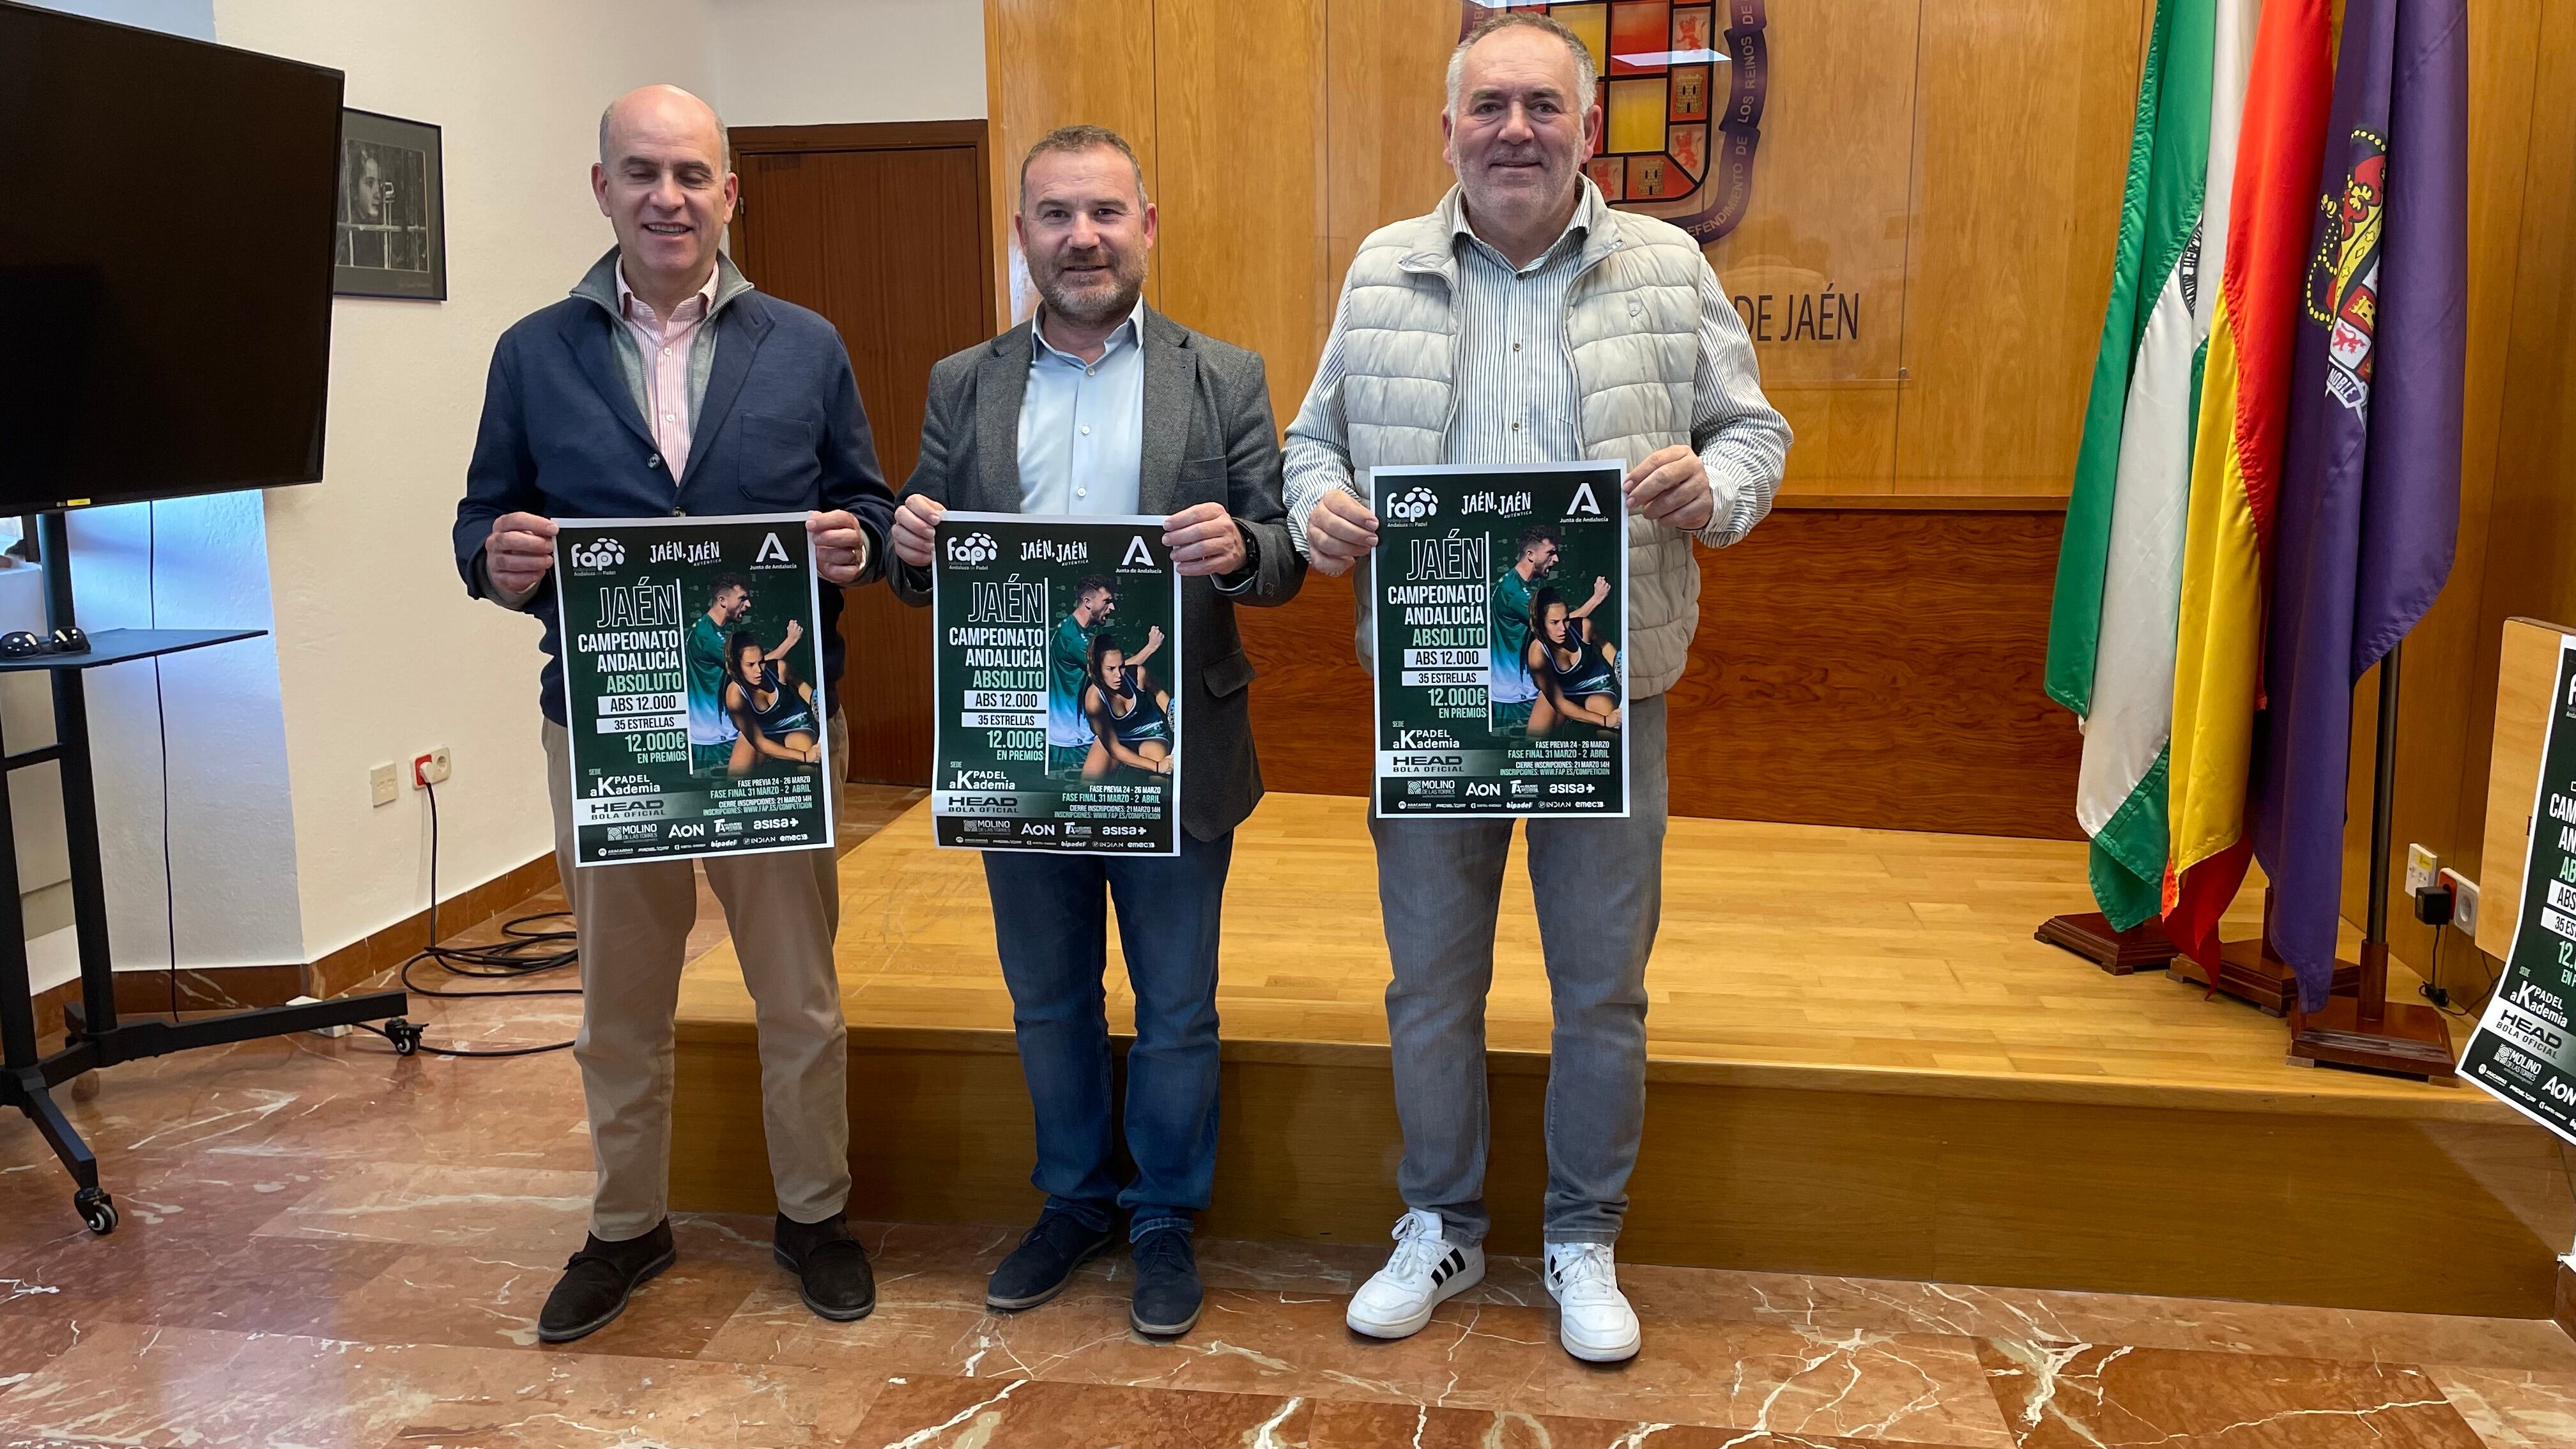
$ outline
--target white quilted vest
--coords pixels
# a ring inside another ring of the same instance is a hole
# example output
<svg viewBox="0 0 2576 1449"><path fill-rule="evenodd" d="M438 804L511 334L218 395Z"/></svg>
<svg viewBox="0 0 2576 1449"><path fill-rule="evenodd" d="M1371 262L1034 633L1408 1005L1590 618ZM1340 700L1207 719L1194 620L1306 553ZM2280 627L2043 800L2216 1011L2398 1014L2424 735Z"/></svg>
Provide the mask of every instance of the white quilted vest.
<svg viewBox="0 0 2576 1449"><path fill-rule="evenodd" d="M1704 257L1684 231L1654 218L1609 210L1610 223L1589 233L1569 295L1565 334L1579 388L1577 431L1586 458L1632 466L1661 447L1691 444L1699 312L1697 281ZM1455 410L1453 382L1460 324L1454 251L1459 193L1455 187L1432 214L1380 228L1364 241L1350 268L1343 301L1343 406L1354 478L1379 465L1438 464ZM1658 695L1681 677L1698 617L1700 578L1690 535L1632 514L1629 523L1630 571L1628 689L1632 699Z"/></svg>

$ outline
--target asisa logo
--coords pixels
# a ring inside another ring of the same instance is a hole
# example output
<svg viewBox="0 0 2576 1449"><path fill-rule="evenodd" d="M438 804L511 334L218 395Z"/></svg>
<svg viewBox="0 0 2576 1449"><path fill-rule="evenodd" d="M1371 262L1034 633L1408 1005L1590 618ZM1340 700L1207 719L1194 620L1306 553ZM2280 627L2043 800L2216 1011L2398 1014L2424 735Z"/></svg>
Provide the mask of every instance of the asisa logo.
<svg viewBox="0 0 2576 1449"><path fill-rule="evenodd" d="M998 545L989 535L978 532L962 536L951 537L946 544L947 555L952 562L969 566L979 566L990 563L998 556Z"/></svg>
<svg viewBox="0 0 2576 1449"><path fill-rule="evenodd" d="M603 537L572 546L568 556L574 566L583 569L607 569L622 565L626 557L626 551L620 541L610 537Z"/></svg>
<svg viewBox="0 0 2576 1449"><path fill-rule="evenodd" d="M1439 511L1437 496L1429 488L1416 487L1389 500L1387 507L1388 516L1400 522L1415 523L1431 517Z"/></svg>

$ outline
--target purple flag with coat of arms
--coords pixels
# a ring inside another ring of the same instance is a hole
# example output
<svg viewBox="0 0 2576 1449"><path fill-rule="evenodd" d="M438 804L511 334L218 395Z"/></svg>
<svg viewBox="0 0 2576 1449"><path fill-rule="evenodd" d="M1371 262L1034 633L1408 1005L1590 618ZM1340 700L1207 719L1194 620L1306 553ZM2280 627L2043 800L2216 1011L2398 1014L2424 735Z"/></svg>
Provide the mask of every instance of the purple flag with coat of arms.
<svg viewBox="0 0 2576 1449"><path fill-rule="evenodd" d="M2353 685L2421 619L2447 579L2456 542L2465 350L2467 17L2464 0L2350 0L2345 14L2320 187L2320 211L2295 359L2265 666L2267 705L2255 808L2255 849L2276 890L2271 942L2297 972L2303 1010L2323 1007L2336 963Z"/></svg>

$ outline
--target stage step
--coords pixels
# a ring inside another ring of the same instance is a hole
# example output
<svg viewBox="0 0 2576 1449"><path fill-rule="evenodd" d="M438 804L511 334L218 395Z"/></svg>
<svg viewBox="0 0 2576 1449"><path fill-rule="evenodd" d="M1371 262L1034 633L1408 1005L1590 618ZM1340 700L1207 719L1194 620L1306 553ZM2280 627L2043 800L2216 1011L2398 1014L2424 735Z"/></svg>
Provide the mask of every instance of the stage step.
<svg viewBox="0 0 2576 1449"><path fill-rule="evenodd" d="M2576 1208L2548 1137L2475 1091L2285 1065L2283 1023L2147 972L2123 979L2031 940L2032 923L2084 901L2081 846L1676 819L1668 852L1665 923L1653 969L1648 1123L1621 1254L1638 1262L2515 1317L2549 1316L2556 1253L2576 1231ZM1400 1144L1377 997L1386 978L1368 843L1356 800L1274 796L1238 836L1225 940L1223 1130L1210 1232L1235 1237L1379 1242L1402 1209L1392 1186ZM932 849L916 814L843 859L842 987L849 1021L854 1213L899 1221L1020 1222L1036 1213L1030 1120L976 858ZM692 963L682 993L673 1193L683 1210L770 1211L750 1005L727 947ZM1545 993L1525 881L1515 860L1489 1021L1494 1245L1534 1251L1544 1181Z"/></svg>

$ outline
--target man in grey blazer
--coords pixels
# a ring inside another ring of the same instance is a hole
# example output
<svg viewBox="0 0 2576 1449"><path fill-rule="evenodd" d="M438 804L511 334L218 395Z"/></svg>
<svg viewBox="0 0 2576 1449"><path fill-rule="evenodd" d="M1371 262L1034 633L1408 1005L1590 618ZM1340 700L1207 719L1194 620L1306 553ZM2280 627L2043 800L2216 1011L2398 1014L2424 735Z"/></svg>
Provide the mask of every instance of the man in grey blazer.
<svg viewBox="0 0 2576 1449"><path fill-rule="evenodd" d="M1042 138L1024 159L1015 229L1042 305L1033 321L943 360L932 371L920 456L895 517L891 584L909 604L928 603L934 527L946 509L1057 515L1160 515L1184 583L1180 659L1164 664L1184 742L1179 856L1139 857L986 853L1000 962L1014 1001L1017 1039L1035 1114L1041 1218L989 1281L988 1306L1005 1312L1054 1298L1086 1260L1129 1241L1137 1267L1130 1322L1141 1334L1178 1335L1196 1324L1203 1297L1191 1246L1192 1215L1209 1204L1217 1133L1218 1021L1215 1006L1221 902L1234 830L1262 793L1248 714L1251 667L1234 626L1234 603L1275 607L1296 594L1305 568L1286 527L1281 463L1261 357L1152 314L1140 300L1158 217L1129 144L1101 127L1067 127ZM1103 979L1107 900L1114 899L1137 1008L1123 1117L1134 1179L1118 1180Z"/></svg>

